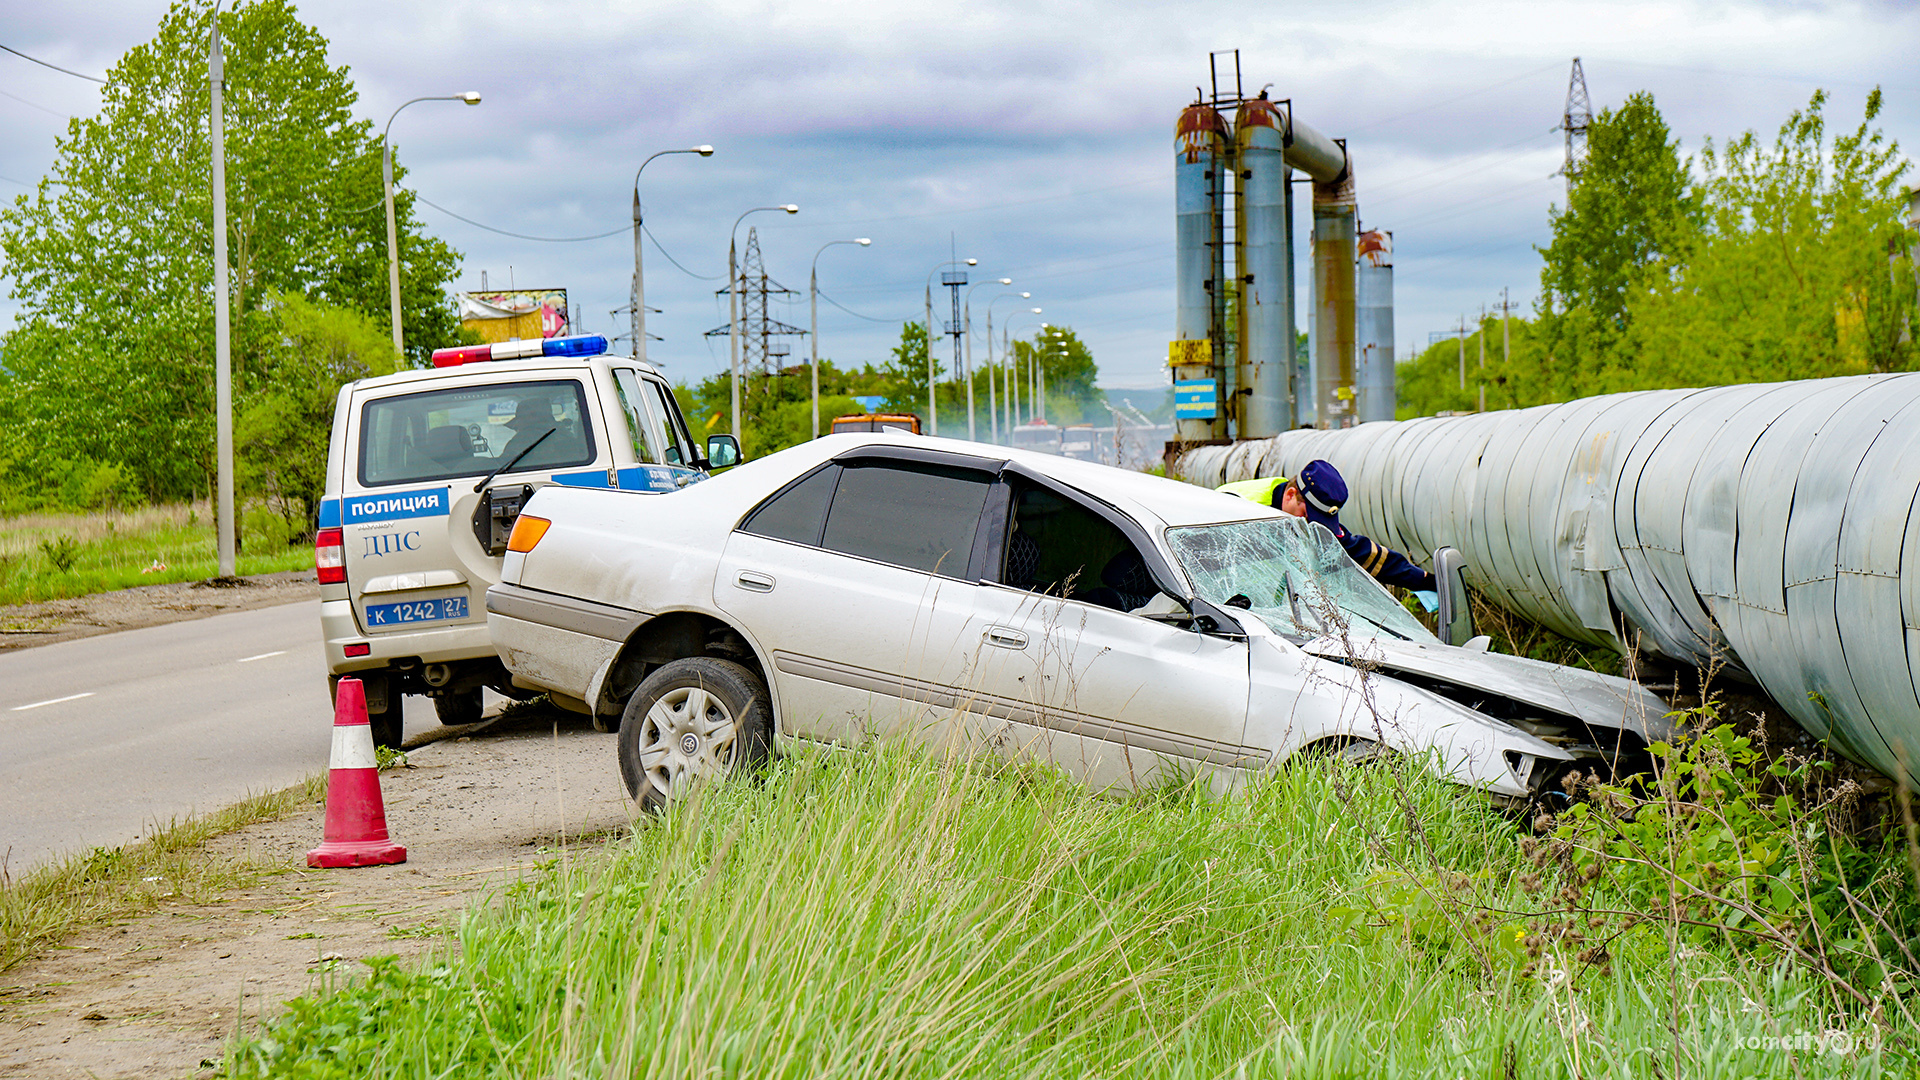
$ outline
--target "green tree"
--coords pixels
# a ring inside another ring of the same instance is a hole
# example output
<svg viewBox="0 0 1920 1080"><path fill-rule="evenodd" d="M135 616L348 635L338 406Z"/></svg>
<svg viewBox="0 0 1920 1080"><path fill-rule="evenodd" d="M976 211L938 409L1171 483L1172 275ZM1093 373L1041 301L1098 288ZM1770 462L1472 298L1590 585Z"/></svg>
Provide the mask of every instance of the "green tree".
<svg viewBox="0 0 1920 1080"><path fill-rule="evenodd" d="M242 498L257 498L286 521L295 538L309 534L323 492L336 398L341 385L352 380L393 373L398 359L391 346L390 330L361 313L311 301L296 293L269 295L254 315L259 328L257 353L270 376L239 413L235 422L237 472Z"/></svg>
<svg viewBox="0 0 1920 1080"><path fill-rule="evenodd" d="M882 369L889 380L884 407L889 411L925 414L928 397L928 345L925 323L909 321L902 325L900 341L892 348L890 360ZM935 360L934 375L936 379L945 371ZM923 416L923 422L931 419Z"/></svg>
<svg viewBox="0 0 1920 1080"><path fill-rule="evenodd" d="M110 72L98 115L70 122L48 176L0 212L0 250L22 316L6 343L6 371L0 374L0 414L27 421L31 442L0 448L0 458L125 461L149 497L176 497L201 489L212 464L212 238L206 61L209 3L178 0L162 19L154 39L126 53ZM246 332L249 314L281 293L296 293L385 322L388 310L379 144L370 122L351 116L357 95L345 68L328 66L325 39L298 19L288 0L255 0L220 15L226 76L225 129L236 400L260 386L268 368ZM396 199L409 353L416 358L458 336L458 321L444 289L457 267L458 253L422 232L410 194Z"/></svg>
<svg viewBox="0 0 1920 1080"><path fill-rule="evenodd" d="M1690 180L1690 161L1684 161L1650 93L1632 94L1618 110L1603 110L1589 128L1587 162L1569 194L1567 208L1552 212L1553 241L1542 252L1541 295L1536 305L1544 357L1520 393L1527 403L1559 400L1603 391L1613 372L1637 366L1638 358L1621 355L1618 348L1630 324L1629 294L1651 278L1685 265L1700 230L1699 198Z"/></svg>
<svg viewBox="0 0 1920 1080"><path fill-rule="evenodd" d="M1826 94L1818 92L1783 124L1769 148L1749 131L1716 153L1710 142L1703 153L1708 230L1688 266L1650 278L1632 302L1631 351L1645 361L1627 385L1645 387L1813 378L1912 369L1916 358L1911 338L1915 292L1913 265L1903 254L1914 239L1902 221L1904 178L1910 166L1873 125L1883 101L1877 88L1868 96L1860 125L1828 143L1824 113Z"/></svg>

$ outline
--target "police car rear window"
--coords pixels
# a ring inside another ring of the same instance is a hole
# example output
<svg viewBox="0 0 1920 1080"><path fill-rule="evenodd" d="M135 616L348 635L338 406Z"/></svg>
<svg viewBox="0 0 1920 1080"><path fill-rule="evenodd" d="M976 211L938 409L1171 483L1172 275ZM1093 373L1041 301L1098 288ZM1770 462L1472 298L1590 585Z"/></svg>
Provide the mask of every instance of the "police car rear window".
<svg viewBox="0 0 1920 1080"><path fill-rule="evenodd" d="M370 487L484 475L534 446L509 473L589 465L596 457L584 392L578 381L568 379L453 387L368 401L361 412L358 477L362 486Z"/></svg>

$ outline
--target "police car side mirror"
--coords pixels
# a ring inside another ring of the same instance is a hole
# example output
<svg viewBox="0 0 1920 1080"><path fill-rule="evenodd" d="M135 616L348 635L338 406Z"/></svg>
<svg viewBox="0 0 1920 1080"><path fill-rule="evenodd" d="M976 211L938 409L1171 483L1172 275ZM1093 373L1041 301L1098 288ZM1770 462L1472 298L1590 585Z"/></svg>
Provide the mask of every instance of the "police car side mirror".
<svg viewBox="0 0 1920 1080"><path fill-rule="evenodd" d="M1466 585L1464 579L1464 556L1455 548L1443 547L1435 551L1433 558L1433 570L1437 587L1439 636L1446 645L1465 646L1473 637L1472 622Z"/></svg>
<svg viewBox="0 0 1920 1080"><path fill-rule="evenodd" d="M707 468L712 469L727 468L738 464L744 459L737 438L732 434L708 435L706 446Z"/></svg>

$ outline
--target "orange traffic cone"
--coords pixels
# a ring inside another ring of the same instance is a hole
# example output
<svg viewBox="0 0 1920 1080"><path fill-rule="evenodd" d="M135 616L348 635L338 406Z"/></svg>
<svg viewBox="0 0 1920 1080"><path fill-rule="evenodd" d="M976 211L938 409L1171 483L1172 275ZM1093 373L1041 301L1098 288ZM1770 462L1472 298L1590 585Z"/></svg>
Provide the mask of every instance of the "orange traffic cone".
<svg viewBox="0 0 1920 1080"><path fill-rule="evenodd" d="M309 867L332 868L403 863L406 857L405 848L391 842L385 818L374 749L361 681L344 677L338 681L323 844L308 853Z"/></svg>

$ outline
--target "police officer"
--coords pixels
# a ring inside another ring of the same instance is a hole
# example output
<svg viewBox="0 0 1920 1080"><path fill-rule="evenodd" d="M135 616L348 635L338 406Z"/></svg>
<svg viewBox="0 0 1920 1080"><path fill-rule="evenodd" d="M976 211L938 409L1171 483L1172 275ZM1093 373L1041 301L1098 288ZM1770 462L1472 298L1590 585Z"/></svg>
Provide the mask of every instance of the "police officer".
<svg viewBox="0 0 1920 1080"><path fill-rule="evenodd" d="M1348 495L1347 486L1334 465L1324 460L1313 460L1302 469L1296 482L1284 477L1248 480L1225 484L1217 489L1325 526L1341 543L1354 562L1383 583L1422 593L1432 593L1438 588L1433 574L1419 567L1404 556L1342 526L1337 516Z"/></svg>

